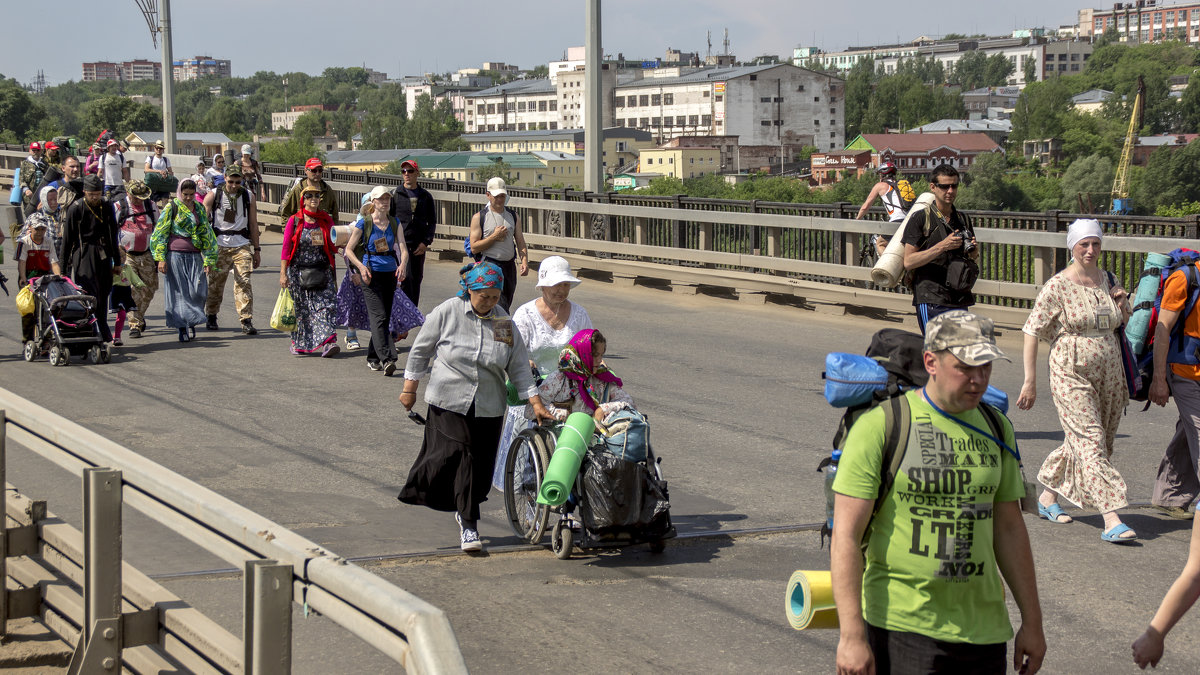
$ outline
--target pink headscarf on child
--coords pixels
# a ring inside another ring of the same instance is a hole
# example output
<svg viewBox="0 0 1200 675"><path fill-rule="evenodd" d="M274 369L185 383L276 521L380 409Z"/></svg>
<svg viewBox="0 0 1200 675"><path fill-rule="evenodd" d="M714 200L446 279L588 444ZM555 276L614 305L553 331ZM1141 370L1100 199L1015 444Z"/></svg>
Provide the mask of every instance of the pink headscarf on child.
<svg viewBox="0 0 1200 675"><path fill-rule="evenodd" d="M594 329L584 329L575 334L560 355L559 369L565 377L578 383L579 397L589 411L595 411L599 402L588 385L589 378L594 377L600 381L614 384L620 387L624 383L605 365L595 365L593 355L593 341Z"/></svg>

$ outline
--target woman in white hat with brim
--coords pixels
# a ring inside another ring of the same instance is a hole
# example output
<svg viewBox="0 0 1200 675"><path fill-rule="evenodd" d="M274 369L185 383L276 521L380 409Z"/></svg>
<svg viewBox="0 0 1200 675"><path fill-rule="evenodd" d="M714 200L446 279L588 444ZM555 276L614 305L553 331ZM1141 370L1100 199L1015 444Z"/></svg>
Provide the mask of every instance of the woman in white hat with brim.
<svg viewBox="0 0 1200 675"><path fill-rule="evenodd" d="M569 262L560 256L550 256L539 264L537 286L542 296L519 306L513 314L513 323L525 342L530 358L530 365L544 377L556 371L561 351L578 331L593 328L590 316L582 306L568 299L570 290L581 282L573 275ZM492 486L502 490L504 465L508 448L514 435L533 424L524 415L525 405L509 407L502 432Z"/></svg>

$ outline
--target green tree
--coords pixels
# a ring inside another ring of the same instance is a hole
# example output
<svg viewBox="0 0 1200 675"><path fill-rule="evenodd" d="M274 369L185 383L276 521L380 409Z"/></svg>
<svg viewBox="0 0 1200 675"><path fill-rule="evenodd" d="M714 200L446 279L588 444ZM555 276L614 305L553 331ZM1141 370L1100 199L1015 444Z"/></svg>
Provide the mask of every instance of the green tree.
<svg viewBox="0 0 1200 675"><path fill-rule="evenodd" d="M19 141L36 140L27 136L46 115L45 110L32 99L14 80L5 79L0 75L0 129L12 131Z"/></svg>
<svg viewBox="0 0 1200 675"><path fill-rule="evenodd" d="M1037 81L1037 60L1033 58L1027 58L1023 70L1023 79L1026 84Z"/></svg>
<svg viewBox="0 0 1200 675"><path fill-rule="evenodd" d="M1189 78L1188 84L1179 101L1179 112L1181 120L1181 125L1184 131L1194 133L1200 129L1200 76L1194 75Z"/></svg>
<svg viewBox="0 0 1200 675"><path fill-rule="evenodd" d="M1077 211L1081 194L1085 204L1089 201L1098 212L1107 212L1114 174L1114 163L1109 157L1101 154L1094 154L1073 161L1064 173L1060 182L1062 198L1058 207L1070 211Z"/></svg>
<svg viewBox="0 0 1200 675"><path fill-rule="evenodd" d="M1063 132L1062 117L1069 109L1071 102L1071 91L1058 77L1049 80L1027 84L1019 97L1012 116L1012 131L1008 142L1018 148L1024 140L1056 137Z"/></svg>
<svg viewBox="0 0 1200 675"><path fill-rule="evenodd" d="M132 131L162 131L162 111L154 106L137 103L128 98L113 96L94 100L84 104L82 108L82 132L85 138L94 139L105 129L111 130L120 137Z"/></svg>
<svg viewBox="0 0 1200 675"><path fill-rule="evenodd" d="M846 77L844 109L845 119L845 139L853 139L863 132L863 121L870 105L872 90L876 78L874 60L868 57L857 62L851 69Z"/></svg>
<svg viewBox="0 0 1200 675"><path fill-rule="evenodd" d="M342 142L349 144L352 138L357 132L357 121L353 112L348 109L343 105L335 112L330 115L330 128L332 132Z"/></svg>
<svg viewBox="0 0 1200 675"><path fill-rule="evenodd" d="M1136 180L1131 177L1131 193L1136 211L1140 213L1153 213L1158 207L1200 200L1200 143L1193 142L1182 148L1166 146L1160 148L1152 153L1146 167Z"/></svg>
<svg viewBox="0 0 1200 675"><path fill-rule="evenodd" d="M304 140L305 139L311 143L312 139L316 137L322 137L326 135L327 124L329 115L323 111L317 110L310 110L298 117L293 127L292 134L293 138Z"/></svg>
<svg viewBox="0 0 1200 675"><path fill-rule="evenodd" d="M205 131L223 133L231 137L245 135L245 118L242 103L236 99L228 98L220 98L210 108L202 123Z"/></svg>
<svg viewBox="0 0 1200 675"><path fill-rule="evenodd" d="M988 57L986 64L984 80L984 86L1002 86L1007 84L1008 79L1015 71L1015 67L1014 63L1002 54L994 54Z"/></svg>
<svg viewBox="0 0 1200 675"><path fill-rule="evenodd" d="M463 127L454 115L449 99L443 99L435 104L428 94L423 94L418 97L411 117L405 126L404 133L405 148L431 148L446 151L467 149L466 143L461 139Z"/></svg>
<svg viewBox="0 0 1200 675"><path fill-rule="evenodd" d="M960 208L972 210L1023 210L1027 207L1028 199L1018 186L1007 178L1008 168L1007 158L1001 153L988 153L977 156L964 182L965 186L955 204Z"/></svg>
<svg viewBox="0 0 1200 675"><path fill-rule="evenodd" d="M310 138L306 139L298 137L292 137L292 139L267 142L261 146L261 161L269 163L296 164L304 164L309 158L316 157L324 158L324 153L317 149Z"/></svg>
<svg viewBox="0 0 1200 675"><path fill-rule="evenodd" d="M493 177L499 177L505 180L506 183L511 183L513 179L511 166L502 160L497 159L490 165L482 167L476 170L476 180L480 182L486 182Z"/></svg>

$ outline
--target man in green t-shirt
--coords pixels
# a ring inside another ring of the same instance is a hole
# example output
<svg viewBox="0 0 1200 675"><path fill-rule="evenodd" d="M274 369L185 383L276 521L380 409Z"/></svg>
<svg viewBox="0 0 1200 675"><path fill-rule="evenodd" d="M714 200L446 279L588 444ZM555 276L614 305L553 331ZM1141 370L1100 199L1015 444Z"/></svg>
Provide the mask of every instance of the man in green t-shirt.
<svg viewBox="0 0 1200 675"><path fill-rule="evenodd" d="M1014 643L1014 668L1027 675L1038 672L1046 649L1031 550L1019 503L1024 490L1011 424L1000 414L1001 439L993 436L985 414L978 409L996 359L1008 360L995 344L991 320L960 310L938 315L927 324L923 361L930 378L925 388L905 393L911 421L908 439L901 439L896 453L904 456L893 481L872 518L882 478L885 437L883 406L867 412L851 427L833 487L836 493L831 558L832 579L840 626L837 673L1005 673L1006 642L1013 637L1000 576L1011 590L1023 620Z"/></svg>

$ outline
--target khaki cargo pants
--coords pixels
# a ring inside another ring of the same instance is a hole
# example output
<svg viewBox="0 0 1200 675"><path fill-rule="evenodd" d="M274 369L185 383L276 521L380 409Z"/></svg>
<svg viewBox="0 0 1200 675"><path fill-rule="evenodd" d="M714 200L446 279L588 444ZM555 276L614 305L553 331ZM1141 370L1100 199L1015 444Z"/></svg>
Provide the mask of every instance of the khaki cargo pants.
<svg viewBox="0 0 1200 675"><path fill-rule="evenodd" d="M217 265L208 272L208 291L205 309L206 315L214 315L218 313L223 300L224 289L229 272L233 271L235 305L240 321L247 321L252 319L253 298L250 277L253 270L253 247L249 244L236 247L218 247Z"/></svg>

